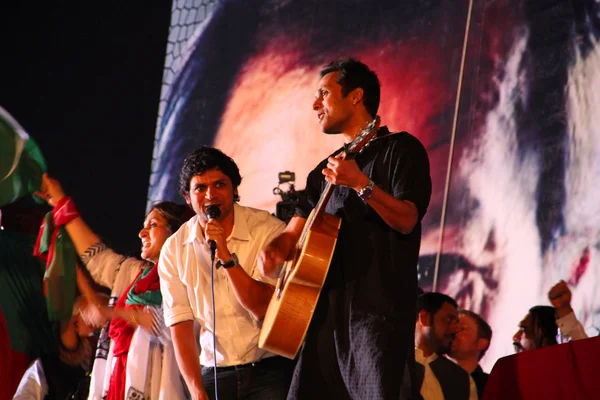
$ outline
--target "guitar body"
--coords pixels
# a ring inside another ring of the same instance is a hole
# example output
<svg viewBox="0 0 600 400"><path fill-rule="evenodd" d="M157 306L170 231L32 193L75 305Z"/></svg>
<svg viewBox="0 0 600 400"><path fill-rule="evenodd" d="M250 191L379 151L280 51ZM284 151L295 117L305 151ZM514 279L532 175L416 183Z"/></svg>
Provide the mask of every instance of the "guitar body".
<svg viewBox="0 0 600 400"><path fill-rule="evenodd" d="M284 264L271 301L264 319L259 338L259 347L291 359L295 358L304 339L322 289L334 252L341 223L341 219L330 214L320 213L315 218L312 225L308 231L302 248L298 249L294 258Z"/></svg>

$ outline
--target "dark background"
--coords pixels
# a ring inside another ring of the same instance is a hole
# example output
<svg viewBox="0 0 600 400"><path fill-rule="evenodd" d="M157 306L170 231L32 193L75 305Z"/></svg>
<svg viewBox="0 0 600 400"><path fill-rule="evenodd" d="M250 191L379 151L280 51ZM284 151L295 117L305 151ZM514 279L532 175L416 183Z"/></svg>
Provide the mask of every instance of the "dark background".
<svg viewBox="0 0 600 400"><path fill-rule="evenodd" d="M3 2L0 6L0 105L13 115L38 144L46 158L50 175L60 180L67 194L73 197L83 217L93 229L116 250L123 252L138 252L140 247L138 233L144 218L164 60L170 20L171 1L128 1L92 3L85 2Z"/></svg>

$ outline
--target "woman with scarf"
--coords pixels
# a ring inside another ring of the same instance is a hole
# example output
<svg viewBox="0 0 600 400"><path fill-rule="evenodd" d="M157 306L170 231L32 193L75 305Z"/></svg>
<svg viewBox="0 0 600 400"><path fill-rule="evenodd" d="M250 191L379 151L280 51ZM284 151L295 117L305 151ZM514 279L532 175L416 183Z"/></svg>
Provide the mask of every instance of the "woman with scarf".
<svg viewBox="0 0 600 400"><path fill-rule="evenodd" d="M156 266L162 246L168 237L176 231L191 214L186 206L165 201L155 204L147 215L139 235L142 245L141 256L142 260L117 254L107 247L78 214L71 199L66 196L59 182L44 174L41 195L54 207L65 207L64 213L75 216L64 225L82 262L96 282L111 289L111 300L108 307L102 307L96 300L92 287L81 287L82 292L88 299L111 322L101 333L92 372L89 399L123 400L127 398L146 399L175 399L184 398L183 389L168 330L164 325L161 305L162 299Z"/></svg>

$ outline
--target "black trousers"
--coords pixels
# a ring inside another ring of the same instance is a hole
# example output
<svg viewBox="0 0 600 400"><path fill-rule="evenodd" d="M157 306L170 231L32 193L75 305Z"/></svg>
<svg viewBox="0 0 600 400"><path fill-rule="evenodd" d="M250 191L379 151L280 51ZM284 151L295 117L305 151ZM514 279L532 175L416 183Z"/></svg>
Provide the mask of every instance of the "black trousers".
<svg viewBox="0 0 600 400"><path fill-rule="evenodd" d="M257 362L227 367L217 367L218 396L220 400L254 399L259 400L276 399L286 399L294 366L293 361L283 357L276 356L264 359ZM209 397L215 400L215 380L213 367L202 367L202 373L203 385Z"/></svg>

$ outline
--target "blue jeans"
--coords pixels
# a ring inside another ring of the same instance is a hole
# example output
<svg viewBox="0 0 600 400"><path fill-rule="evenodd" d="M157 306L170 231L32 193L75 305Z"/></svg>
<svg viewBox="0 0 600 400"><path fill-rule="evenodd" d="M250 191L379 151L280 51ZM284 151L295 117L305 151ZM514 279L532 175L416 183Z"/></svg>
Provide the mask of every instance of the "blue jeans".
<svg viewBox="0 0 600 400"><path fill-rule="evenodd" d="M218 394L219 400L235 400L242 399L271 400L286 399L294 366L294 361L278 356L264 359L259 362L229 367L217 367ZM214 367L202 367L202 373L203 385L209 397L214 400Z"/></svg>

